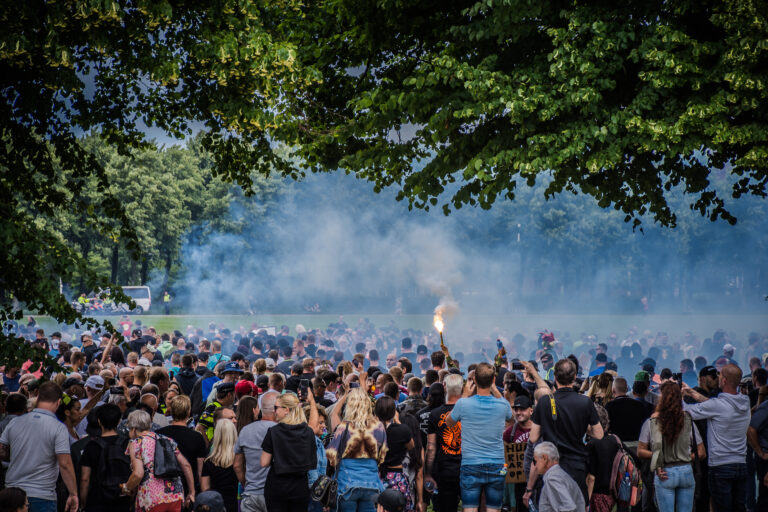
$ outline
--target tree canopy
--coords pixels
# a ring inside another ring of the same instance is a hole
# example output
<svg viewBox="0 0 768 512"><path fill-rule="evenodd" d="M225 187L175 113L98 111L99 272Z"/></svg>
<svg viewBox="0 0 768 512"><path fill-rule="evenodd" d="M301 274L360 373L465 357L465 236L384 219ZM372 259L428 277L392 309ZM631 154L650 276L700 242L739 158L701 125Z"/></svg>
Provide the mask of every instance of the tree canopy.
<svg viewBox="0 0 768 512"><path fill-rule="evenodd" d="M151 146L144 131L151 126L178 138L200 130L199 146L209 154L211 173L252 193L255 175L300 177L303 168L318 171L344 170L374 183L377 190L391 186L414 207L442 206L447 211L467 204L490 208L498 198L514 199L517 187L547 178L546 198L564 191L589 194L603 207L615 207L636 223L647 214L663 225L674 226L677 220L665 197L668 191L681 187L702 216L736 222L726 203L728 193L710 186L710 170L721 167L735 177L730 195L766 194L768 151L768 4L765 0L599 2L496 0L446 2L391 0L268 1L30 0L0 6L0 188L3 306L8 315L11 294L30 307L69 322L77 317L58 292L59 281L80 278L90 289L109 284L108 276L95 270L53 227L64 211L73 216L72 237L83 226L96 229L140 261L157 249L146 242L125 193L80 136L94 130L123 157ZM173 237L190 219L173 219L167 235ZM292 149L291 155L274 150L278 142ZM95 194L82 193L95 183Z"/></svg>

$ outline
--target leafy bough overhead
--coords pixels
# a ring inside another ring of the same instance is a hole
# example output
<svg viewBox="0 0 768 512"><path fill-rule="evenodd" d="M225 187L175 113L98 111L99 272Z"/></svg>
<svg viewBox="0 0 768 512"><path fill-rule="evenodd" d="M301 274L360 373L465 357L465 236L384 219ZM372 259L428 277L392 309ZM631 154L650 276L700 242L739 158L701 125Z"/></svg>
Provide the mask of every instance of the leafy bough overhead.
<svg viewBox="0 0 768 512"><path fill-rule="evenodd" d="M591 195L601 206L619 209L636 224L645 216L670 227L677 221L664 193L680 186L691 196L690 206L710 218L736 222L726 203L727 195L712 185L713 168L736 176L731 195L766 195L768 155L768 2L762 0L703 1L665 0L610 2L503 0L377 0L274 1L32 0L3 3L0 9L0 193L3 252L0 279L5 316L12 315L11 297L64 321L73 320L58 292L58 282L80 276L84 288L95 289L104 282L51 226L64 210L115 240L136 257L141 259L140 237L103 165L78 138L95 130L123 156L152 147L144 132L151 126L179 139L200 128L200 148L210 155L212 174L252 192L254 174L302 177L302 167L315 171L344 170L372 182L376 190L393 186L412 207L429 208L442 203L446 212L467 204L489 208L499 199L514 199L516 189L548 175L547 198L566 190ZM100 194L80 194L85 183L94 180ZM277 145L291 147L291 154L275 150Z"/></svg>

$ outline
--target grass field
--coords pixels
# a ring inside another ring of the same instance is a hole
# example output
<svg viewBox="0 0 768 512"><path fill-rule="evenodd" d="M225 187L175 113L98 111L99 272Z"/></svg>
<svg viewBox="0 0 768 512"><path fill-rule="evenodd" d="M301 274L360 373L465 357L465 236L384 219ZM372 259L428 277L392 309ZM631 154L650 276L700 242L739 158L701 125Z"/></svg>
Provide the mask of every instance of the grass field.
<svg viewBox="0 0 768 512"><path fill-rule="evenodd" d="M471 315L462 313L447 321L445 331L446 341L469 341L491 335L497 332L509 336L519 332L530 338L546 328L560 334L568 333L575 338L584 332L596 335L602 339L612 332L622 334L632 327L653 332L666 331L673 341L689 330L701 338L711 336L716 329L725 329L735 342L745 340L750 331L768 334L768 315L566 315L562 314L520 315ZM140 319L144 325L154 326L160 333L172 332L175 328L185 333L188 325L205 328L210 321L237 330L241 325L248 329L255 323L261 326L275 326L288 325L294 334L297 323L307 328L324 328L330 323L338 321L339 315L310 314L290 315L273 315L265 314L256 316L238 315L168 315L130 315L132 320ZM343 315L348 325L353 326L364 316L380 327L392 323L400 328L431 329L432 319L431 315ZM49 332L58 326L49 317L37 317L38 322ZM97 319L107 319L114 323L119 320L119 316L101 316Z"/></svg>

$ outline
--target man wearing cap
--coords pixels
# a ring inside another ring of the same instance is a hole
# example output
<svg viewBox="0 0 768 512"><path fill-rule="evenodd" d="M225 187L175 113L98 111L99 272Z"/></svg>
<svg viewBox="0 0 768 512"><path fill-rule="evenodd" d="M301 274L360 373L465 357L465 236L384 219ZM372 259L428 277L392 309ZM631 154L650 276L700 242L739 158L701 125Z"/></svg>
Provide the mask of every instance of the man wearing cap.
<svg viewBox="0 0 768 512"><path fill-rule="evenodd" d="M235 383L232 381L221 381L214 391L216 392L216 399L211 402L205 409L201 415L196 429L206 437L208 444L212 441L214 433L214 414L217 409L224 407L230 408L234 405L235 399Z"/></svg>
<svg viewBox="0 0 768 512"><path fill-rule="evenodd" d="M550 381L550 382L554 380L554 357L551 352L546 351L540 356L540 360L542 367L540 374L543 379Z"/></svg>
<svg viewBox="0 0 768 512"><path fill-rule="evenodd" d="M105 385L104 379L98 375L92 375L85 381L85 387L86 397L81 399L80 398L81 409L84 409L87 403L96 398L103 389ZM88 424L87 417L84 417L76 427L76 431L80 437L86 436L86 429ZM94 407L102 406L102 402L98 402Z"/></svg>
<svg viewBox="0 0 768 512"><path fill-rule="evenodd" d="M713 366L706 366L699 371L698 387L692 388L698 393L708 398L713 398L719 395L721 391L718 384L719 380L719 371Z"/></svg>
<svg viewBox="0 0 768 512"><path fill-rule="evenodd" d="M237 361L231 361L226 363L221 373L222 379L214 384L206 400L206 405L210 405L217 397L217 388L224 383L232 383L234 385L239 379L240 375L244 372Z"/></svg>
<svg viewBox="0 0 768 512"><path fill-rule="evenodd" d="M530 431L533 424L531 419L533 412L533 403L527 395L521 395L516 397L513 403L513 410L515 421L512 426L508 427L504 433L503 440L506 444L513 444L522 445L521 451L524 451L528 443ZM523 501L523 495L525 494L526 486L525 481L523 483L511 484L506 484L505 497L505 502L511 507L516 507L517 510L523 510L524 506ZM509 468L510 461L507 461Z"/></svg>

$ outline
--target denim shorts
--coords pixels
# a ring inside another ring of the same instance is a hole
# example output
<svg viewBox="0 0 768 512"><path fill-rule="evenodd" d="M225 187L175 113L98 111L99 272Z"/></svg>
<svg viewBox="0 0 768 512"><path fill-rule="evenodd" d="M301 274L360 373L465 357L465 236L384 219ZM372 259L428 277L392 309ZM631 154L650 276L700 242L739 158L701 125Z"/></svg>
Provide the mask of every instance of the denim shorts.
<svg viewBox="0 0 768 512"><path fill-rule="evenodd" d="M480 501L480 497L484 489L486 507L493 509L500 509L503 501L505 479L505 475L501 474L504 464L498 463L496 464L462 465L460 472L460 479L461 499L464 507L471 508L478 508Z"/></svg>

